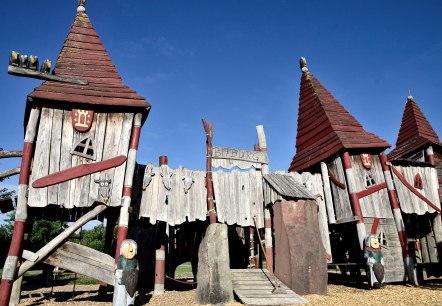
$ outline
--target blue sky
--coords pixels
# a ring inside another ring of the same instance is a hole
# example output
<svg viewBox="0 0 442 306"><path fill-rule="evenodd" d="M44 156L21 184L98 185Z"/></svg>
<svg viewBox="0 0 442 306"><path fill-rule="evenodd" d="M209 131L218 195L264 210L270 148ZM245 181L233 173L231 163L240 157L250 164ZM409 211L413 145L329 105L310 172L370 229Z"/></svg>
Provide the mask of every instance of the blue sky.
<svg viewBox="0 0 442 306"><path fill-rule="evenodd" d="M295 151L300 76L299 57L306 56L310 70L321 82L367 130L385 139L394 146L409 89L436 132L441 136L442 92L442 1L364 1L204 0L143 0L119 1L87 0L86 11L124 81L152 104L152 110L142 130L138 163L152 162L156 164L160 155L168 155L171 167L182 165L192 169L205 169L205 134L200 120L204 118L214 124L214 145L250 150L257 141L255 125L264 124L267 139L271 170L287 170ZM6 73L9 55L12 49L24 54L36 54L41 60L48 58L55 62L76 13L77 0L51 1L25 1L0 11L1 62L3 66L0 76L0 106L3 122L0 132L0 147L7 149L21 149L23 140L23 117L26 97L41 81L10 76ZM0 171L20 165L19 159L0 160ZM16 185L17 177L5 181L3 185Z"/></svg>

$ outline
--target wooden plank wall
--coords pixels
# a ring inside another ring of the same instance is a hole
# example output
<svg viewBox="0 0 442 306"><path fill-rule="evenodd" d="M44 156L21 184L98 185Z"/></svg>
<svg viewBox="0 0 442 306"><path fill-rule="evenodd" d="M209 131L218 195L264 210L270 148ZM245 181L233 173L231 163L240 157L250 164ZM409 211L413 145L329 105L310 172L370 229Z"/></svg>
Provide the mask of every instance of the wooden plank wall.
<svg viewBox="0 0 442 306"><path fill-rule="evenodd" d="M393 218L390 202L389 201L387 188L383 189L359 199L363 217ZM363 166L359 155L352 155L351 158L354 176L357 189L356 192L363 191L367 189L365 181L366 174L370 173L376 185L385 183L385 178L382 169L379 156L377 155L371 155L372 165L371 169L368 169Z"/></svg>
<svg viewBox="0 0 442 306"><path fill-rule="evenodd" d="M230 225L236 224L240 226L255 226L253 218L255 215L258 228L264 228L264 217L262 175L260 171L251 170L246 172L235 170L230 172L216 171L213 172L213 177L214 191L218 221Z"/></svg>
<svg viewBox="0 0 442 306"><path fill-rule="evenodd" d="M392 282L405 281L406 276L406 272L402 255L402 251L396 226L393 218L387 218L389 219L382 218L379 223L377 233L378 234L382 231L385 235L387 241L386 245L382 246L382 253L384 260L385 272L386 278L386 282ZM373 224L374 218L364 218L364 222L367 233L370 233Z"/></svg>
<svg viewBox="0 0 442 306"><path fill-rule="evenodd" d="M133 122L133 113L105 113L95 112L91 129L83 134L74 130L72 124L71 109L59 109L43 107L36 141L34 159L30 181L28 204L33 207L44 207L49 204L61 205L67 208L91 206L95 201L100 201L98 194L98 184L93 180L106 177L112 180L111 185L111 193L108 205L113 206L121 205L122 191L126 162L118 167L48 187L36 189L31 186L33 181L44 176L82 164L102 161L120 155L127 155ZM95 141L96 161L74 155L70 153L76 143L85 136L91 137Z"/></svg>
<svg viewBox="0 0 442 306"><path fill-rule="evenodd" d="M439 189L440 199L442 199L442 153L438 152L434 152L434 156L436 164L436 168L439 184Z"/></svg>
<svg viewBox="0 0 442 306"><path fill-rule="evenodd" d="M434 204L440 208L440 205L438 191L438 182L436 170L434 167L395 166L405 179L414 187L414 179L416 174L419 173L422 179L423 185L423 190L417 189L417 190ZM419 198L400 182L396 175L392 174L400 205L402 211L406 213L415 213L419 215L423 215L427 212L433 213L435 210Z"/></svg>
<svg viewBox="0 0 442 306"><path fill-rule="evenodd" d="M193 171L180 167L177 169L170 169L172 172L172 183L169 195L164 185L160 172L160 167L153 167L153 176L151 182L142 193L139 217L144 217L149 218L149 223L154 224L158 221L163 221L173 226L178 225L187 221L206 220L207 210L207 204L205 182L206 171ZM183 179L184 176L188 176L192 175L194 182L189 190L185 194ZM168 195L168 199L166 204L166 195Z"/></svg>
<svg viewBox="0 0 442 306"><path fill-rule="evenodd" d="M343 189L337 186L332 182L330 182L332 193L335 211L336 217L337 220L341 219L345 219L352 218L353 216L352 208L350 202L348 193L347 188ZM327 163L327 167L341 183L347 184L341 158L340 156L336 156L331 162Z"/></svg>

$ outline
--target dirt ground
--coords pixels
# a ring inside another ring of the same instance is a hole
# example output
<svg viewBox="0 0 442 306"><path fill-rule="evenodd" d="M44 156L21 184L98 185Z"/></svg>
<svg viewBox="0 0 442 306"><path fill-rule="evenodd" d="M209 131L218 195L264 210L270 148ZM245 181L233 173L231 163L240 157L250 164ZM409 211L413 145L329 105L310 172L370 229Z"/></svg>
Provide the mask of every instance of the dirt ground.
<svg viewBox="0 0 442 306"><path fill-rule="evenodd" d="M306 305L338 305L347 306L380 305L384 306L397 305L429 305L433 306L438 305L442 306L442 279L428 280L419 287L415 287L405 284L391 284L383 289L370 290L350 285L328 285L328 292L327 296L314 295L308 295L304 296L310 303ZM97 290L98 285L77 285L74 293L72 285L54 287L54 291L52 297L50 294L52 288L46 288L24 291L22 291L22 299L20 305L112 305L112 291L100 297ZM194 302L195 290L188 291L169 291L162 295L154 296L150 293L139 293L136 300L136 305L162 306L167 305L179 306L192 305L199 305ZM234 301L228 306L235 306L242 305L239 301Z"/></svg>

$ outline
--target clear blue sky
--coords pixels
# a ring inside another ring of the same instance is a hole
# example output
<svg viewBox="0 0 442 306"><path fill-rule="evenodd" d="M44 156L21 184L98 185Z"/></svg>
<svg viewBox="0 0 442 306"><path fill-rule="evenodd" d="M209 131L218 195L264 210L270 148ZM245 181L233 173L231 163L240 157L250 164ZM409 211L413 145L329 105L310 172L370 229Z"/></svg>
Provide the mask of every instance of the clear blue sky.
<svg viewBox="0 0 442 306"><path fill-rule="evenodd" d="M409 89L438 134L442 136L442 32L442 1L365 1L201 0L142 0L120 1L87 0L86 11L124 81L152 104L152 110L142 130L138 163L157 162L160 155L167 155L171 166L183 165L192 169L205 169L205 136L200 119L205 118L214 124L214 145L251 150L257 141L255 125L264 124L267 139L271 170L287 170L295 151L300 76L299 57L306 56L310 70L321 82L365 128L394 145ZM41 60L48 58L55 62L76 13L77 0L49 1L24 1L17 4L8 3L0 11L1 63L0 86L2 123L0 131L0 148L21 150L23 141L23 117L26 97L41 81L9 76L6 71L10 52L16 50L23 54L36 54ZM20 165L18 159L0 160L0 171ZM15 185L18 179L14 178L3 183Z"/></svg>

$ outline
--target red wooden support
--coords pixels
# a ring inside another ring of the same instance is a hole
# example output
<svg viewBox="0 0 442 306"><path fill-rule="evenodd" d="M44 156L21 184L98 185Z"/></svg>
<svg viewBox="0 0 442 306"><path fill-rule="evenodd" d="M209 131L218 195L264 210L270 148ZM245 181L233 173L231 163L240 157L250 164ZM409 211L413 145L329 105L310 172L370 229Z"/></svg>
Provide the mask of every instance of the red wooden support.
<svg viewBox="0 0 442 306"><path fill-rule="evenodd" d="M212 172L212 146L213 132L213 128L211 123L207 123L205 119L202 119L202 121L206 135L206 147L207 145L206 154L206 182L207 196L207 200L209 219L210 224L216 223L216 213L214 201L213 185Z"/></svg>
<svg viewBox="0 0 442 306"><path fill-rule="evenodd" d="M356 185L350 156L348 152L344 152L342 156L343 165L345 172L347 180L348 190L350 197L350 202L352 206L354 215L360 218L359 219L356 224L359 241L361 250L363 249L364 243L364 239L367 237L361 208L358 196L356 190Z"/></svg>
<svg viewBox="0 0 442 306"><path fill-rule="evenodd" d="M402 250L403 257L410 283L418 285L415 267L413 258L411 257L408 245L408 238L406 234L405 226L402 218L402 214L400 208L389 167L387 165L387 157L385 153L381 153L380 156L381 166L383 171L387 186L388 195L390 203L392 209L399 238Z"/></svg>
<svg viewBox="0 0 442 306"><path fill-rule="evenodd" d="M434 154L432 146L429 146L426 150L427 160L432 166L436 166L436 163L434 158Z"/></svg>
<svg viewBox="0 0 442 306"><path fill-rule="evenodd" d="M156 249L155 256L156 261L155 262L155 269L154 290L154 294L163 294L165 290L165 269L166 247L166 223L158 221L157 226L157 244L158 248ZM159 156L159 166L168 165L168 156Z"/></svg>
<svg viewBox="0 0 442 306"><path fill-rule="evenodd" d="M23 251L23 242L27 219L27 192L34 144L40 113L40 107L34 107L31 111L26 129L19 179L17 202L17 207L15 217L14 229L8 254L3 270L2 279L0 285L0 306L7 306L9 303L13 282L16 276L17 272L18 263Z"/></svg>

